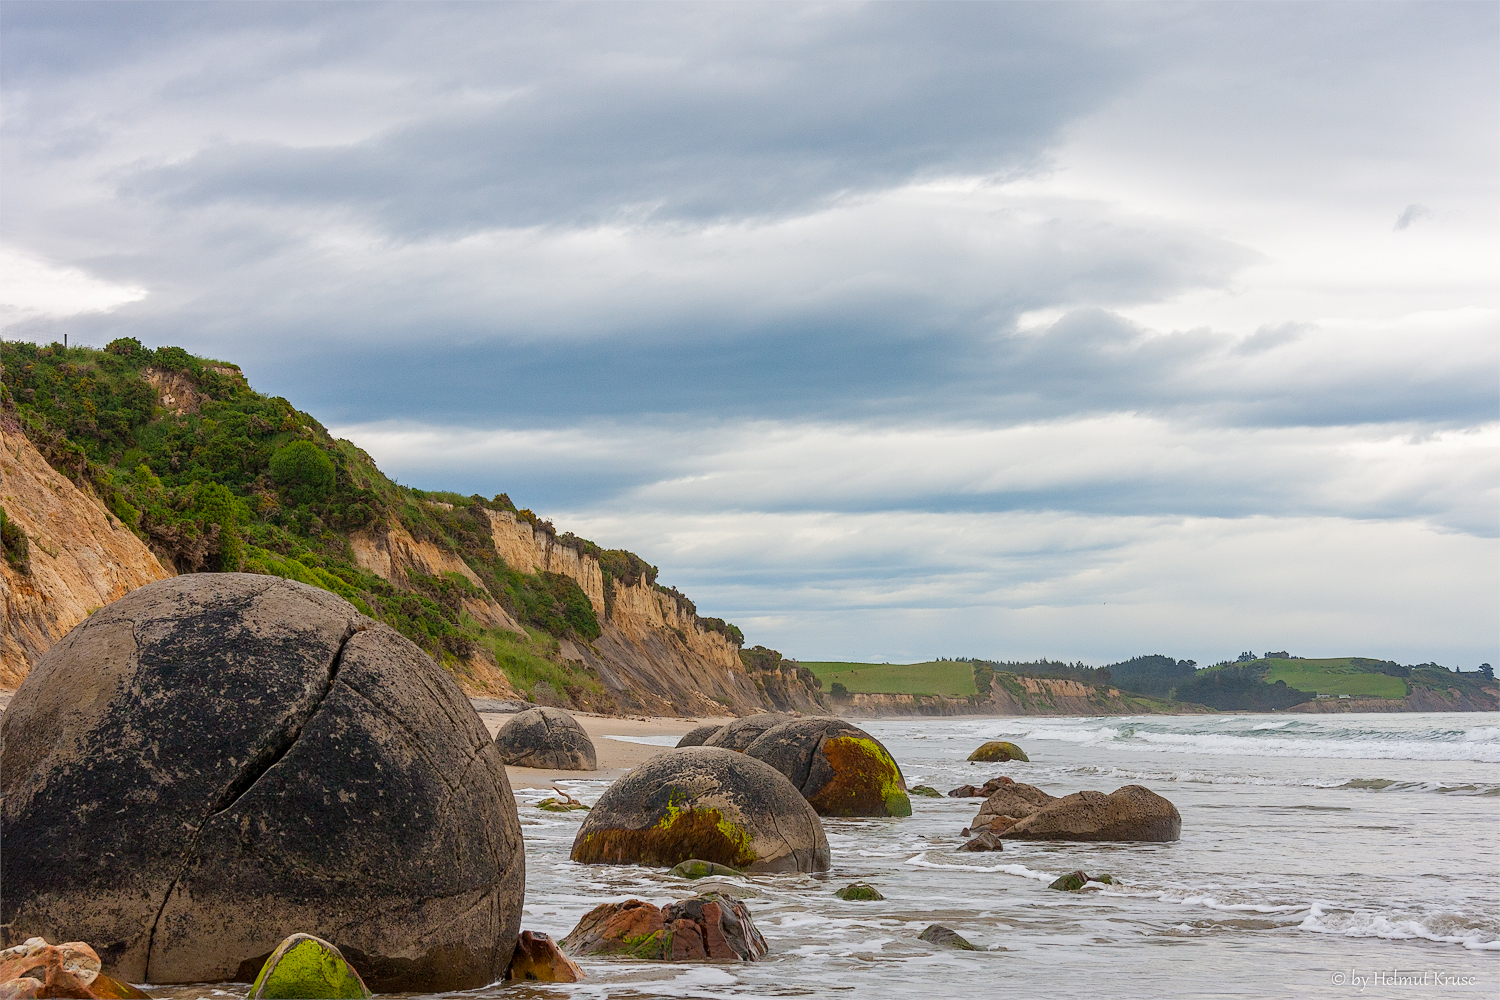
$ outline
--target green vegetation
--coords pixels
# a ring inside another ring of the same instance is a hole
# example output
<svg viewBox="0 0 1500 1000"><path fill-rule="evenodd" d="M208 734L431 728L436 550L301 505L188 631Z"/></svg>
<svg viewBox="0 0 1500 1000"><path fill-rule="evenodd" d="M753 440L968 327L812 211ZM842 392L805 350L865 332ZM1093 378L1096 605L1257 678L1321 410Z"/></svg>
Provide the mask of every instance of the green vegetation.
<svg viewBox="0 0 1500 1000"><path fill-rule="evenodd" d="M1327 659L1291 659L1275 658L1264 660L1269 666L1267 683L1283 681L1289 687L1318 694L1397 699L1405 698L1409 692L1405 681L1400 677L1361 668L1360 664L1375 662L1346 657Z"/></svg>
<svg viewBox="0 0 1500 1000"><path fill-rule="evenodd" d="M9 520L5 514L3 507L0 507L0 548L3 548L5 561L19 572L30 573L29 550L29 540L20 526Z"/></svg>
<svg viewBox="0 0 1500 1000"><path fill-rule="evenodd" d="M846 662L801 662L825 685L840 684L848 693L869 693L965 696L976 694L974 672L967 661L940 660L909 664L881 664Z"/></svg>
<svg viewBox="0 0 1500 1000"><path fill-rule="evenodd" d="M687 598L656 583L657 569L629 551L605 549L569 533L558 536L552 524L514 505L504 493L491 499L401 487L382 474L368 455L346 440L334 439L321 424L283 399L255 393L234 364L197 358L178 347L147 348L134 338L120 338L103 349L0 341L0 405L56 470L97 495L117 518L177 572L242 571L280 576L338 593L364 612L400 630L461 679L475 677L474 657L493 660L518 688L528 692L541 681L581 706L608 708L604 687L586 666L561 660L560 639L589 642L601 635L602 625L589 598L571 577L517 572L497 557L491 538L490 512L509 511L558 543L597 558L604 575L606 615L613 602L613 583L645 583L675 597L696 615ZM362 532L402 528L469 570L432 576L409 572L392 583L358 565L352 543ZM527 628L527 637L477 622L474 616L492 598ZM6 559L24 567L28 543L18 527L0 517ZM719 619L698 619L703 626L742 644L740 629Z"/></svg>

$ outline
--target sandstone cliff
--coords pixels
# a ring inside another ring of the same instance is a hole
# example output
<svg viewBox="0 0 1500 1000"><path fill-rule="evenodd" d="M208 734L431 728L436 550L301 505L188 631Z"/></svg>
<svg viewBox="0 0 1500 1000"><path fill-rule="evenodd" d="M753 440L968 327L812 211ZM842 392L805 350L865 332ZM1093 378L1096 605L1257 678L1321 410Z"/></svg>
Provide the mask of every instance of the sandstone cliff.
<svg viewBox="0 0 1500 1000"><path fill-rule="evenodd" d="M0 687L12 688L19 684L42 653L88 615L139 586L172 576L142 541L103 508L97 500L54 470L23 434L13 427L0 428L0 501L8 518L24 531L29 541L29 573L0 561L0 601L5 619L0 634Z"/></svg>

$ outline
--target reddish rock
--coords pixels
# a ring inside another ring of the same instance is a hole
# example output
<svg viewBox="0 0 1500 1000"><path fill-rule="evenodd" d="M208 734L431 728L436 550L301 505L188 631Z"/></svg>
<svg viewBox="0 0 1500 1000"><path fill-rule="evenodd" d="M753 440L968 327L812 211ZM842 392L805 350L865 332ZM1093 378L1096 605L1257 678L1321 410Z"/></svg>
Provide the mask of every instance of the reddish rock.
<svg viewBox="0 0 1500 1000"><path fill-rule="evenodd" d="M715 893L709 893L660 907L637 899L597 906L559 943L568 952L576 955L611 954L649 960L708 960L712 961L757 960L769 950L744 904Z"/></svg>
<svg viewBox="0 0 1500 1000"><path fill-rule="evenodd" d="M557 944L545 933L522 930L519 935L508 972L507 979L516 981L575 982L585 977L580 967L561 952Z"/></svg>
<svg viewBox="0 0 1500 1000"><path fill-rule="evenodd" d="M1002 776L988 780L983 786L975 786L971 784L962 785L948 792L948 797L988 797L1006 785L1015 785L1014 780L1008 777Z"/></svg>
<svg viewBox="0 0 1500 1000"><path fill-rule="evenodd" d="M32 1000L39 997L43 986L42 981L29 977L24 977L0 982L0 1000Z"/></svg>

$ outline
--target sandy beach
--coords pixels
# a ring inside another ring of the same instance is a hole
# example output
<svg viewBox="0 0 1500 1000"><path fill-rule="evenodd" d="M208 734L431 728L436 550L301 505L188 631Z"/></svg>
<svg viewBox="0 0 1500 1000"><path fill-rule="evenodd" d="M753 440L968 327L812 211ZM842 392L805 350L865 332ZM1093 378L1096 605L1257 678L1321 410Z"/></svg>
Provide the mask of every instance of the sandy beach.
<svg viewBox="0 0 1500 1000"><path fill-rule="evenodd" d="M512 788L551 788L556 781L574 779L584 776L612 780L619 778L644 761L666 749L670 744L654 745L630 740L673 737L672 743L682 735L707 721L730 722L730 717L707 719L665 717L612 717L573 712L573 716L586 730L594 744L598 766L595 772L562 771L520 767L506 767ZM481 712L480 716L492 737L512 715L507 713Z"/></svg>

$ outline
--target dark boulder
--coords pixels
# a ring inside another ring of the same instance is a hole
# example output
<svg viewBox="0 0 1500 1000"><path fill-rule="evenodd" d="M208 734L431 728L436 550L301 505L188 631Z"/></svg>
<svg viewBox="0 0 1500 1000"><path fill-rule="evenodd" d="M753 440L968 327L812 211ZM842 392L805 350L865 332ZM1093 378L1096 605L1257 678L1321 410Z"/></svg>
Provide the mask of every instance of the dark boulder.
<svg viewBox="0 0 1500 1000"><path fill-rule="evenodd" d="M1052 800L1007 826L999 835L1008 839L1071 841L1111 841L1168 842L1180 839L1181 817L1175 806L1168 800L1139 785L1127 785L1107 795L1096 791L1083 791ZM987 801L980 815L982 819L1002 791Z"/></svg>
<svg viewBox="0 0 1500 1000"><path fill-rule="evenodd" d="M513 981L576 982L585 977L578 965L562 953L557 943L544 933L522 930L519 935L506 978Z"/></svg>
<svg viewBox="0 0 1500 1000"><path fill-rule="evenodd" d="M881 893L868 883L860 882L854 882L836 891L835 895L839 898L848 901L880 901L886 899Z"/></svg>
<svg viewBox="0 0 1500 1000"><path fill-rule="evenodd" d="M999 851L1003 850L1003 842L997 835L987 830L983 830L976 836L961 846L958 850L970 852L976 852Z"/></svg>
<svg viewBox="0 0 1500 1000"><path fill-rule="evenodd" d="M285 936L310 927L336 945L371 988L383 992L438 992L479 987L504 976L518 928L524 888L524 856L516 808L498 752L475 711L448 675L411 642L327 592L273 577L239 573L179 576L140 588L91 616L50 649L22 683L3 718L0 787L3 792L3 922L26 934L87 938L111 975L133 982L249 981Z"/></svg>
<svg viewBox="0 0 1500 1000"><path fill-rule="evenodd" d="M535 707L517 714L505 722L496 734L495 742L506 765L544 769L593 771L597 769L595 748L588 734L572 715L562 709L553 707Z"/></svg>
<svg viewBox="0 0 1500 1000"><path fill-rule="evenodd" d="M943 947L975 951L979 949L953 930L941 925L934 924L928 926L919 936L920 940Z"/></svg>
<svg viewBox="0 0 1500 1000"><path fill-rule="evenodd" d="M940 798L944 795L933 787L926 785L917 785L908 789L909 794L926 797Z"/></svg>
<svg viewBox="0 0 1500 1000"><path fill-rule="evenodd" d="M712 737L725 727L722 723L712 723L699 726L691 730L676 744L677 748L703 745Z"/></svg>
<svg viewBox="0 0 1500 1000"><path fill-rule="evenodd" d="M564 950L576 955L623 955L638 959L679 961L694 960L757 960L768 952L766 941L755 926L747 906L718 893L710 892L658 908L640 899L602 904L586 914L560 943Z"/></svg>
<svg viewBox="0 0 1500 1000"><path fill-rule="evenodd" d="M1005 741L991 741L982 745L969 756L968 760L978 762L1004 762L1013 760L1029 762L1029 757L1015 744Z"/></svg>
<svg viewBox="0 0 1500 1000"><path fill-rule="evenodd" d="M758 713L753 715L738 719L724 726L716 733L707 738L703 745L726 748L734 751L743 752L766 731L790 719L790 717L782 713Z"/></svg>
<svg viewBox="0 0 1500 1000"><path fill-rule="evenodd" d="M788 721L767 730L746 749L746 755L769 764L787 777L819 814L841 816L911 816L911 804L900 769L885 747L868 733L838 718L808 718Z"/></svg>
<svg viewBox="0 0 1500 1000"><path fill-rule="evenodd" d="M781 773L760 761L726 749L706 746L670 750L647 761L607 788L583 822L572 846L572 860L583 863L634 864L668 867L695 858L750 872L825 871L830 867L828 842L816 813Z"/></svg>

